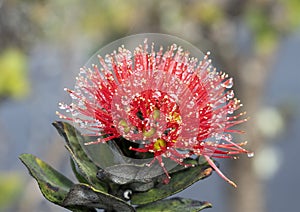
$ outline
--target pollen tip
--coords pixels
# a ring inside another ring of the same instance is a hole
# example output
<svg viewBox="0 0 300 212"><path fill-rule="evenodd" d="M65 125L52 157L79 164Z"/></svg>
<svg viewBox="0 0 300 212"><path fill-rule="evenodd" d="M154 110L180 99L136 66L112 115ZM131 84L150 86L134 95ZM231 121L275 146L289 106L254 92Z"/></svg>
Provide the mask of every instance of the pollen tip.
<svg viewBox="0 0 300 212"><path fill-rule="evenodd" d="M237 185L232 181L230 180L227 182L235 188L237 188Z"/></svg>
<svg viewBox="0 0 300 212"><path fill-rule="evenodd" d="M102 142L98 139L97 141L92 141L84 143L85 146L88 146L89 145L101 143Z"/></svg>
<svg viewBox="0 0 300 212"><path fill-rule="evenodd" d="M73 91L68 88L64 88L64 92L65 91L69 93L72 93Z"/></svg>

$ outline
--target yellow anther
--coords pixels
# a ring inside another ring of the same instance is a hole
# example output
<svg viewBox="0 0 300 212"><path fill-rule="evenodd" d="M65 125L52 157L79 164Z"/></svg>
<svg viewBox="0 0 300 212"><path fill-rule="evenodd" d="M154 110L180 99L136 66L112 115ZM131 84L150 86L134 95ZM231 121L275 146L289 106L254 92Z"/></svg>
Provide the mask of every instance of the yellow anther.
<svg viewBox="0 0 300 212"><path fill-rule="evenodd" d="M121 121L120 119L119 126L123 127L124 132L127 133L130 131L130 128L125 120L122 119Z"/></svg>
<svg viewBox="0 0 300 212"><path fill-rule="evenodd" d="M176 112L175 111L172 115L172 121L181 122L182 120L180 114Z"/></svg>
<svg viewBox="0 0 300 212"><path fill-rule="evenodd" d="M147 138L148 138L154 135L156 131L155 128L151 128L151 129L147 131L143 131L143 135Z"/></svg>
<svg viewBox="0 0 300 212"><path fill-rule="evenodd" d="M128 125L126 121L122 119L121 121L120 119L119 125L124 127L128 127Z"/></svg>
<svg viewBox="0 0 300 212"><path fill-rule="evenodd" d="M156 108L153 112L153 116L154 120L156 120L160 118L160 111L157 109Z"/></svg>
<svg viewBox="0 0 300 212"><path fill-rule="evenodd" d="M160 138L156 140L154 144L154 150L159 151L157 150L161 150L162 147L166 147L166 141Z"/></svg>

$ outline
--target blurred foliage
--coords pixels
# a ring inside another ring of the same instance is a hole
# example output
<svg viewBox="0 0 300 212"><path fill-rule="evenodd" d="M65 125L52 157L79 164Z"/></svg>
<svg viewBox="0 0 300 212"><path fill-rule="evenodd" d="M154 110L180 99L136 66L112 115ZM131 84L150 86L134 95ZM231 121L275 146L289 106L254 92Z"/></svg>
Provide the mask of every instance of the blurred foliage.
<svg viewBox="0 0 300 212"><path fill-rule="evenodd" d="M216 2L212 1L200 1L192 7L191 6L187 6L186 9L186 13L191 19L198 20L200 23L204 25L208 25L208 26L218 22L226 18L224 12L224 10L222 10L221 6L216 4Z"/></svg>
<svg viewBox="0 0 300 212"><path fill-rule="evenodd" d="M80 32L82 33L77 35L85 37L88 36L95 39L100 39L107 36L111 36L113 34L124 33L134 22L138 16L136 8L139 4L139 1L129 1L131 4L126 1L115 0L109 1L84 1L76 0L72 1L68 0L62 1L54 0L52 1L42 1L42 3L33 3L30 8L31 8L30 16L33 21L44 29L43 32L46 37L55 39L60 38L69 40L76 33ZM65 30L65 29L67 29L67 34Z"/></svg>
<svg viewBox="0 0 300 212"><path fill-rule="evenodd" d="M201 37L210 36L212 31L218 29L222 31L232 30L232 23L236 23L241 21L246 24L252 34L255 44L255 48L256 52L269 52L273 50L279 38L282 34L290 31L298 26L300 22L300 0L265 0L243 1L233 0L223 1L217 0L205 1L187 0L183 1L175 0L167 0L162 2L157 0L149 1L130 0L126 1L119 0L101 1L93 1L67 0L63 1L55 0L28 1L12 0L3 2L0 26L7 28L6 33L1 32L6 39L14 39L25 43L29 41L32 42L36 37L75 42L79 38L88 38L90 42L95 42L99 44L108 42L125 35L140 32L159 31L187 37L191 37L191 41L201 39ZM219 39L229 39L218 34L219 38L211 39L214 42Z"/></svg>
<svg viewBox="0 0 300 212"><path fill-rule="evenodd" d="M284 13L283 17L280 17L284 19L277 18L279 19L275 20L279 22L278 23L282 28L286 28L288 30L291 28L295 28L299 26L300 20L300 1L298 0L280 0L280 3L283 4L283 13Z"/></svg>
<svg viewBox="0 0 300 212"><path fill-rule="evenodd" d="M29 17L30 11L23 6L25 2L19 3L22 1L13 0L9 1L1 1L0 8L0 100L7 98L11 98L18 99L24 97L29 91L28 68L28 60L27 53L29 44L35 37L36 29L38 28Z"/></svg>
<svg viewBox="0 0 300 212"><path fill-rule="evenodd" d="M23 52L19 49L14 48L4 49L0 55L0 76L1 74L0 81L0 98L11 97L18 99L22 97L28 93L29 89L29 83L27 77L27 58Z"/></svg>
<svg viewBox="0 0 300 212"><path fill-rule="evenodd" d="M7 0L2 0L0 3L0 50L2 53L4 49L14 47L24 50L27 50L32 43L33 43L40 34L39 31L39 25L37 25L35 20L30 18L32 13L31 8L32 5L38 3L37 1L33 1Z"/></svg>
<svg viewBox="0 0 300 212"><path fill-rule="evenodd" d="M250 3L246 12L246 21L249 25L253 33L255 38L256 48L260 51L264 52L268 51L272 51L274 47L278 42L278 40L282 34L290 31L296 28L300 23L300 1L296 0L276 0L278 1L270 0L264 1L255 1L255 3L251 4Z"/></svg>
<svg viewBox="0 0 300 212"><path fill-rule="evenodd" d="M13 172L7 172L3 173L4 172L0 173L0 211L5 211L5 209L9 207L9 205L16 201L16 199L20 196L22 189L22 181L21 176L19 173Z"/></svg>
<svg viewBox="0 0 300 212"><path fill-rule="evenodd" d="M258 51L267 51L271 49L276 45L278 37L278 33L276 32L276 28L273 27L270 23L268 19L267 14L264 10L263 8L250 8L247 14L246 18L255 35L255 46Z"/></svg>

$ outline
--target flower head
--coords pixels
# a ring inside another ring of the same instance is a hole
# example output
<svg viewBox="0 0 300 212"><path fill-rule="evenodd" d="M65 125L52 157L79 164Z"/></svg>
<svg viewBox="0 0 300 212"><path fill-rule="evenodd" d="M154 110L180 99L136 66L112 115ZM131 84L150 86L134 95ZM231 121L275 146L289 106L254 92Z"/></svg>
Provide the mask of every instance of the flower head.
<svg viewBox="0 0 300 212"><path fill-rule="evenodd" d="M239 100L234 97L234 93L231 89L233 85L233 79L223 72L217 72L211 63L208 52L204 57L200 54L195 57L187 50L174 43L166 47L158 46L154 43L149 43L146 38L144 42L137 46L131 51L124 46L103 56L98 55L98 65L93 64L89 67L81 68L74 90L66 89L74 100L72 104L60 104L61 109L66 109L72 116L66 116L59 113L60 117L75 122L82 128L88 130L91 135L100 136L97 140L84 144L91 145L107 142L122 137L124 141L130 141L138 145L128 147L131 151L151 153L155 157L148 165L157 161L168 177L168 171L164 166L163 158L168 158L184 166L189 166L189 164L184 164L183 160L194 155L203 156L221 177L235 186L218 168L210 158L233 158L242 153L249 153L242 147L245 143L236 143L232 141L231 133L242 133L232 127L245 121L245 118L241 118L245 113L234 114L242 105Z"/></svg>

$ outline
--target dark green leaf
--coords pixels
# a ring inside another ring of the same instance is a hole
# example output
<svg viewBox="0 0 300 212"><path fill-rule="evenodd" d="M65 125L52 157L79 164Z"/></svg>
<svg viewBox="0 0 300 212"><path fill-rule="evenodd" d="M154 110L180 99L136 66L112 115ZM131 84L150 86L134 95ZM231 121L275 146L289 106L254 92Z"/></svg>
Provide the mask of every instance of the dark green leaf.
<svg viewBox="0 0 300 212"><path fill-rule="evenodd" d="M84 184L77 184L72 187L63 204L68 207L89 206L87 207L104 209L110 211L135 212L134 208L121 199L96 189L88 185Z"/></svg>
<svg viewBox="0 0 300 212"><path fill-rule="evenodd" d="M96 176L99 168L92 162L83 150L80 144L85 142L85 137L81 136L80 132L79 132L71 125L65 122L54 122L53 124L54 126L58 131L61 136L63 136L66 142L66 147L70 153L79 170L81 175L91 184L96 188L102 191L107 191L107 185L103 182L99 181L99 180ZM78 171L75 175L79 175Z"/></svg>
<svg viewBox="0 0 300 212"><path fill-rule="evenodd" d="M29 154L23 154L19 156L19 157L24 164L28 169L31 175L36 179L38 183L42 193L45 197L47 199L55 204L62 205L63 200L64 200L73 184L73 182L44 162L38 158L33 155Z"/></svg>
<svg viewBox="0 0 300 212"><path fill-rule="evenodd" d="M102 175L106 175L111 181L117 184L125 184L134 182L147 183L148 183L153 180L154 177L159 176L163 174L163 172L160 165L158 164L153 164L153 165L149 167L144 165L132 164L119 164L121 165L116 165L109 167L108 166L105 170L101 170L102 174Z"/></svg>
<svg viewBox="0 0 300 212"><path fill-rule="evenodd" d="M206 164L205 165L207 164L206 160L205 162L199 161L199 159L200 157L195 158L197 159L192 159L190 158L184 159L183 163L188 165L189 164L193 164L191 165L197 166L201 164L202 165ZM178 165L174 167L174 168L169 171L170 174L183 170L188 169L184 166L179 164Z"/></svg>
<svg viewBox="0 0 300 212"><path fill-rule="evenodd" d="M131 200L132 204L138 205L150 203L167 197L179 192L188 187L194 183L209 176L212 172L213 171L211 167L206 164L202 165L204 166L197 166L189 168L170 174L171 178L169 183L167 184L161 183L146 192L134 192Z"/></svg>
<svg viewBox="0 0 300 212"><path fill-rule="evenodd" d="M70 158L70 162L72 170L75 175L75 176L80 183L84 183L88 184L88 182L78 171L75 163L73 159L72 158L71 156Z"/></svg>
<svg viewBox="0 0 300 212"><path fill-rule="evenodd" d="M149 152L139 152L132 150L130 150L130 147L138 148L140 142L133 142L122 137L120 137L113 140L116 146L117 146L124 156L131 158L140 159L153 158L154 156L154 154Z"/></svg>
<svg viewBox="0 0 300 212"><path fill-rule="evenodd" d="M137 212L153 212L151 211L160 212L197 212L203 210L203 209L212 207L211 203L182 198L173 198L171 199L163 200L148 204L136 207Z"/></svg>

